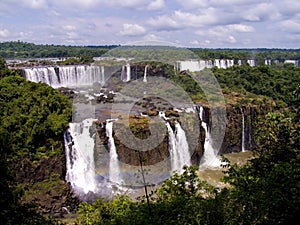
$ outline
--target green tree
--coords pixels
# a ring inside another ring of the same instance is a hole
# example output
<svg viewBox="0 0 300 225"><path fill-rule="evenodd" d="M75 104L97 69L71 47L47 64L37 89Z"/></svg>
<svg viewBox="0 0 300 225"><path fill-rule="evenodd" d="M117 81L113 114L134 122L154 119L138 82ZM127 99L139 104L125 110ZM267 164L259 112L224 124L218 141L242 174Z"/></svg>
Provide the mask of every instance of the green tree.
<svg viewBox="0 0 300 225"><path fill-rule="evenodd" d="M21 203L20 198L23 193L16 188L16 182L13 176L13 168L20 168L22 164L20 163L25 157L29 157L33 160L39 160L43 157L49 157L54 154L62 153L62 133L66 128L71 115L71 105L68 99L57 91L44 84L38 84L27 81L23 78L16 76L12 76L8 70L8 74L4 73L4 78L0 79L0 105L1 109L0 114L0 191L0 220L2 224L56 224L56 222L41 216L37 211L34 205L30 205Z"/></svg>
<svg viewBox="0 0 300 225"><path fill-rule="evenodd" d="M256 157L248 162L247 166L239 167L236 165L229 165L229 168L224 179L233 187L228 194L228 201L226 205L226 224L290 224L299 219L300 207L300 156L299 152L300 134L299 123L293 123L293 118L287 117L280 113L269 113L260 124L259 137L260 147L255 150Z"/></svg>

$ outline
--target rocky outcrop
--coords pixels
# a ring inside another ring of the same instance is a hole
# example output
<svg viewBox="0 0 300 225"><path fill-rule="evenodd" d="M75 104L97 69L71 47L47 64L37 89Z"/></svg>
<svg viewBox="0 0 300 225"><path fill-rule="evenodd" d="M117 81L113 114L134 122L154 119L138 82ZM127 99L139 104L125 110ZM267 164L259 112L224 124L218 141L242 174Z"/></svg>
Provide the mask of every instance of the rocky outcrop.
<svg viewBox="0 0 300 225"><path fill-rule="evenodd" d="M132 115L128 122L130 131L128 131L126 120L122 119L115 121L113 126L114 134L113 134L119 160L123 163L136 166L140 165L140 160L142 159L144 165L152 165L170 158L169 145L169 137L166 128L166 126L162 120L158 118L157 113L155 113L152 117L156 117L159 121L150 119L149 117L144 116ZM178 111L172 110L168 110L168 116L170 116L167 122L169 123L173 130L175 130L175 123L179 122L185 131L191 154L191 160L194 165L199 165L201 157L204 151L205 131L199 124L198 114L192 113L187 114L183 113L180 115ZM106 135L105 127L106 121L98 122L97 127L97 132L101 141L106 148L106 151L109 152L108 142L108 138ZM153 139L155 143L145 141L144 146L137 146L137 149L130 148L130 146L122 141L125 137L127 143L133 143L136 139L145 140L152 135L154 135ZM149 126L151 126L156 132L151 133ZM132 131L132 134L127 133Z"/></svg>
<svg viewBox="0 0 300 225"><path fill-rule="evenodd" d="M62 217L65 215L76 211L79 203L79 200L72 191L69 184L65 182L64 178L65 176L65 156L64 153L60 155L42 159L38 162L33 162L30 158L26 158L20 163L14 163L15 179L25 191L22 200L25 203L33 203L37 204L39 212L42 214L58 217Z"/></svg>

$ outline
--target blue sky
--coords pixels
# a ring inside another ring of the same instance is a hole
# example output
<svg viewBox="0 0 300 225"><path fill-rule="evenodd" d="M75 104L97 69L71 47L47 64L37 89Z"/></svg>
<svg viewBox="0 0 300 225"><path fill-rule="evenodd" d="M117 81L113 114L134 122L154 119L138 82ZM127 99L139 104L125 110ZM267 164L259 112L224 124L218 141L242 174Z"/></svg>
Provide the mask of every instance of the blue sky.
<svg viewBox="0 0 300 225"><path fill-rule="evenodd" d="M0 42L18 40L39 44L87 45L93 45L126 44L138 41L166 41L184 47L221 48L300 48L300 0L294 0L170 0L0 0Z"/></svg>

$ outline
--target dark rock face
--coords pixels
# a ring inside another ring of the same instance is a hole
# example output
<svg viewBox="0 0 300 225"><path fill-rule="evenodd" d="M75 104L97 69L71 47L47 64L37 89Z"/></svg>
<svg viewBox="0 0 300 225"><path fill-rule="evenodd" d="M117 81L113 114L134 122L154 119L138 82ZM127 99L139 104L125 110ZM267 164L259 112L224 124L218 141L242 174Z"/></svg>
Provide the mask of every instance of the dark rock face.
<svg viewBox="0 0 300 225"><path fill-rule="evenodd" d="M148 123L144 121L151 121L142 116L132 116L129 120L130 131L134 136L128 134L128 128L122 119L114 122L113 131L114 140L119 159L123 163L136 166L140 166L140 159L143 159L143 165L153 165L170 157L169 146L169 137L164 122L151 122L152 129L156 130L157 132L151 134ZM200 125L197 114L193 113L184 116L173 110L169 110L169 116L173 116L167 121L175 132L175 123L180 123L183 130L185 130L186 136L191 154L191 160L193 165L199 165L201 157L203 154L204 149L205 133L204 129ZM149 138L152 135L157 135L153 140L161 140L154 143L150 142L141 147L142 151L138 151L129 147L124 143L122 141L124 137L130 142L135 142L134 137L141 140ZM98 135L101 141L106 147L106 151L109 152L108 143L108 138L106 135L105 126L105 122L98 123L97 130ZM154 145L158 143L155 147Z"/></svg>
<svg viewBox="0 0 300 225"><path fill-rule="evenodd" d="M77 210L79 200L72 191L70 185L64 181L65 173L65 155L63 154L59 156L54 156L50 158L44 159L37 163L33 163L29 158L25 158L21 163L15 163L16 179L17 183L22 183L26 190L27 190L22 198L23 203L36 203L41 214L50 215L57 217L61 217L65 214L71 213Z"/></svg>
<svg viewBox="0 0 300 225"><path fill-rule="evenodd" d="M244 145L245 150L249 150L254 147L255 143L253 132L253 128L254 112L256 110L251 107L239 107L227 106L227 112L226 119L227 117L225 134L223 142L221 149L220 154L225 154L233 152L238 152L242 151L243 145ZM244 125L242 124L244 119Z"/></svg>

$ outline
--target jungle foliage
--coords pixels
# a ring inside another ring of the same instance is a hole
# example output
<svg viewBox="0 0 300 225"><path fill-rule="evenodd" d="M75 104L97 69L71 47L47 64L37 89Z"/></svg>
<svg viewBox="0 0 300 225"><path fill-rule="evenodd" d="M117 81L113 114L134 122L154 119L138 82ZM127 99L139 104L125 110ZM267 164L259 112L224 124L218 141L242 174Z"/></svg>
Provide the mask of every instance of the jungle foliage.
<svg viewBox="0 0 300 225"><path fill-rule="evenodd" d="M17 58L48 58L59 57L57 58L64 57L79 57L84 55L87 56L93 56L95 57L100 56L106 52L110 49L117 47L118 46L76 46L54 45L38 45L31 43L23 42L19 41L15 42L11 41L12 42L4 42L0 43L0 55L4 58L16 59Z"/></svg>
<svg viewBox="0 0 300 225"><path fill-rule="evenodd" d="M300 68L290 64L286 64L281 66L262 66L250 67L249 65L237 66L230 67L225 69L212 68L213 73L216 77L222 88L227 90L239 92L247 92L252 93L258 95L262 95L270 97L275 100L279 100L285 103L290 106L296 104L297 100L295 97L293 92L295 91L300 80Z"/></svg>
<svg viewBox="0 0 300 225"><path fill-rule="evenodd" d="M67 127L71 117L71 104L67 98L54 89L44 84L39 84L30 82L19 76L16 73L9 70L1 64L0 73L3 77L0 81L0 105L1 109L0 114L0 172L1 176L0 183L0 220L2 224L57 224L52 219L48 219L40 215L37 211L34 205L21 203L22 191L16 189L16 182L13 176L12 162L22 164L23 158L30 158L33 162L37 162L43 158L63 153L63 144L62 135Z"/></svg>

